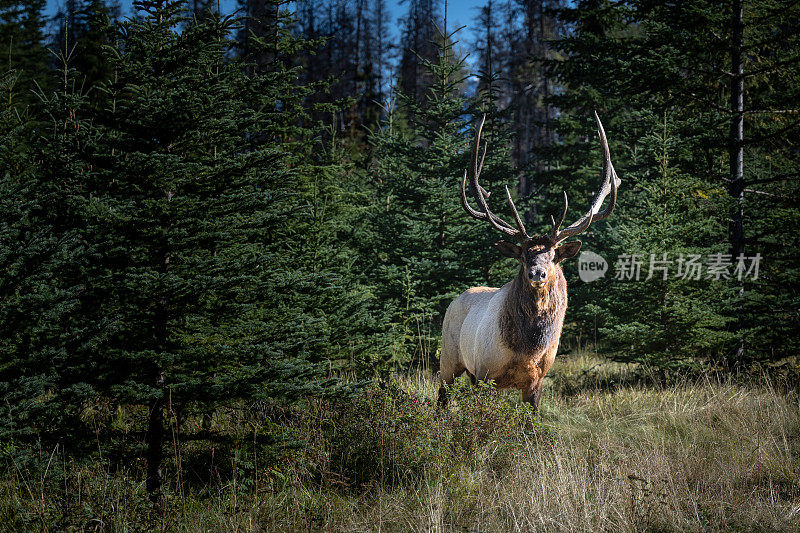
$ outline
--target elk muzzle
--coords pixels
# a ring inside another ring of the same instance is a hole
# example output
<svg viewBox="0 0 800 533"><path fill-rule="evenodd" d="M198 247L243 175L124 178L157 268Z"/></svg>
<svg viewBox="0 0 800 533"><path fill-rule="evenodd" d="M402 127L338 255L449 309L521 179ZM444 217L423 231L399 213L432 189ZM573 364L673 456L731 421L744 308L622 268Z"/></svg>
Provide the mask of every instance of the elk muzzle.
<svg viewBox="0 0 800 533"><path fill-rule="evenodd" d="M541 286L545 283L547 276L547 270L543 267L539 266L535 266L529 268L527 272L528 279L531 284L535 287Z"/></svg>

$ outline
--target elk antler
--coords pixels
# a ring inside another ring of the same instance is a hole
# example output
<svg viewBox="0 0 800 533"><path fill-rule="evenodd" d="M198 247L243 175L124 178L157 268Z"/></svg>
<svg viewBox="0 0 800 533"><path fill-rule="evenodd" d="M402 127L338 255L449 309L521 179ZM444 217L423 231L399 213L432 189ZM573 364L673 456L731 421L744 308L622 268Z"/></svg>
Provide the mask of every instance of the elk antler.
<svg viewBox="0 0 800 533"><path fill-rule="evenodd" d="M481 173L486 152L486 144L479 162L478 158L483 126L486 118L484 114L476 133L475 149L472 156L471 165L465 170L461 186L461 199L462 205L469 215L479 220L487 220L497 230L521 242L525 241L529 238L521 218L514 204L507 186L506 191L507 200L514 216L517 227L517 230L489 210L486 200L490 195L478 182ZM470 206L467 199L466 185L469 174L470 186L476 203L482 211L477 211Z"/></svg>
<svg viewBox="0 0 800 533"><path fill-rule="evenodd" d="M604 157L603 168L603 184L596 194L589 210L584 216L563 230L559 231L561 224L565 218L568 206L567 195L564 191L564 208L557 222L553 219L553 225L549 236L554 244L585 231L593 221L605 219L612 213L615 207L617 196L617 191L621 181L616 174L610 156L610 152L605 132L596 111L595 116L598 126L598 134L600 138ZM601 213L599 210L604 200L609 193L611 194L609 205Z"/></svg>

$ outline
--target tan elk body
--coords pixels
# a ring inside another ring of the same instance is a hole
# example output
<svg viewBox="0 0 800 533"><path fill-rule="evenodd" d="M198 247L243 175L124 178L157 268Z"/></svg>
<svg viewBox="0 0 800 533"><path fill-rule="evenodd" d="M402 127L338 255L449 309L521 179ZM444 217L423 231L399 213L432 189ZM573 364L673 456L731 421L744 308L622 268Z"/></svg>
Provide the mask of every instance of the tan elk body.
<svg viewBox="0 0 800 533"><path fill-rule="evenodd" d="M477 287L467 290L451 303L445 314L440 364L441 389L439 393L440 403L447 403L445 384L450 384L465 371L474 379L493 380L498 388L515 388L522 391L523 399L537 408L543 379L553 362L557 352L567 305L566 281L559 263L576 255L581 247L580 240L558 245L562 240L585 231L593 221L605 219L613 212L620 182L612 165L606 136L599 118L595 115L604 156L603 183L596 195L588 212L579 220L563 230L559 230L567 211L567 198L564 192L565 205L558 221L554 220L550 233L540 236L528 236L507 187L506 197L516 222L516 229L490 211L486 201L490 194L478 183L484 157L478 158L483 121L478 129L471 165L465 172L461 188L462 205L471 217L489 222L494 228L519 242L498 241L495 245L502 254L520 261L520 269L516 277L501 288ZM468 178L473 196L480 210L473 209L468 203L466 189ZM605 210L599 211L603 201L610 193L610 201Z"/></svg>

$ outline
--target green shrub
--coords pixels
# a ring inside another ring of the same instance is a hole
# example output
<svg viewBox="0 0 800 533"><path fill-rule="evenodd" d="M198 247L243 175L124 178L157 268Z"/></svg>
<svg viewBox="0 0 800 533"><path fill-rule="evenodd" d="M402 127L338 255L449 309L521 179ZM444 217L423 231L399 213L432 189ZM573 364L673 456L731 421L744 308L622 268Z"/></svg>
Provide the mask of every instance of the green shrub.
<svg viewBox="0 0 800 533"><path fill-rule="evenodd" d="M514 405L490 383L480 383L476 386L458 382L450 387L452 402L447 409L440 409L432 398L406 392L396 381L371 384L345 400L333 400L308 411L304 423L309 430L303 462L314 479L326 486L339 486L350 489L366 489L376 483L383 485L413 484L427 475L446 475L458 466L473 464L486 447L491 447L493 460L500 467L511 464L515 442L533 437L537 439L544 434L528 404Z"/></svg>

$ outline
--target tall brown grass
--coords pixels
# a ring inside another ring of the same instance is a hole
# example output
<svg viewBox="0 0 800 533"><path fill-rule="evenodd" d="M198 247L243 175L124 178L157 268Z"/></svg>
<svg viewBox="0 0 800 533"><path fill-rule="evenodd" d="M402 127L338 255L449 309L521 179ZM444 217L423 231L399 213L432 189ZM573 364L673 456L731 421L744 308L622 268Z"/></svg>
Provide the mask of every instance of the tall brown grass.
<svg viewBox="0 0 800 533"><path fill-rule="evenodd" d="M435 408L436 386L428 373L399 376L385 387L370 387L359 396L339 404L317 401L279 418L269 412L271 433L306 442L278 457L260 459L244 444L217 457L217 478L203 486L182 483L167 495L167 513L157 515L150 509L137 471L113 471L96 466L72 466L56 485L42 475L34 479L18 468L0 481L0 527L40 529L223 531L694 531L735 530L800 531L800 395L765 378L742 381L702 378L662 386L637 382L634 370L585 356L559 360L546 387L540 416L520 404L518 393L457 385L452 406L443 413ZM246 437L253 422L217 415L213 421L219 431L237 425ZM180 460L199 451L184 443L170 469L189 469Z"/></svg>

